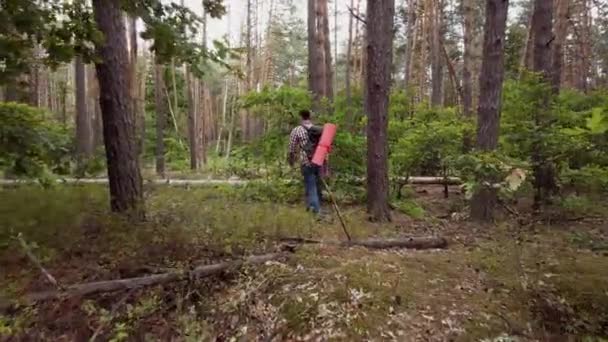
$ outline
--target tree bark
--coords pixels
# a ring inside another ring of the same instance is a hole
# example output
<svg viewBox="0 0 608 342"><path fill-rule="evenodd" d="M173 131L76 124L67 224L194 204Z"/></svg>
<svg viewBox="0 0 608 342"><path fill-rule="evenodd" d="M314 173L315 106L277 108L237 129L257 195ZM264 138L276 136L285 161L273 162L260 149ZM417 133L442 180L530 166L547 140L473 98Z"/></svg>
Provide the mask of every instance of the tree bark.
<svg viewBox="0 0 608 342"><path fill-rule="evenodd" d="M166 85L164 80L165 72L166 71L164 66L157 63L155 66L155 99L156 121L156 135L155 158L156 173L162 177L165 177L165 143L164 145L165 129L167 118L168 104L165 91Z"/></svg>
<svg viewBox="0 0 608 342"><path fill-rule="evenodd" d="M546 130L550 112L551 92L543 92L540 107L536 110L535 119L536 126L539 131L536 135L533 142L532 162L534 171L534 183L536 191L534 199L534 205L535 209L539 209L542 201L546 200L556 187L555 174L555 168L553 164L546 155L543 146L542 138L543 136L542 131ZM552 67L551 62L551 47L554 40L552 30L553 8L552 0L535 0L533 17L534 39L534 71L541 74L541 82L550 84L551 80Z"/></svg>
<svg viewBox="0 0 608 342"><path fill-rule="evenodd" d="M429 0L430 4L431 28L432 32L431 39L431 58L432 80L431 105L434 106L441 106L442 102L443 67L442 62L442 45L441 10L440 0Z"/></svg>
<svg viewBox="0 0 608 342"><path fill-rule="evenodd" d="M315 0L315 14L316 18L315 20L316 24L315 31L315 51L314 68L316 68L315 91L315 97L318 111L320 108L320 101L324 98L328 97L327 80L328 76L327 72L326 55L326 42L328 37L325 36L325 31L326 5L325 0Z"/></svg>
<svg viewBox="0 0 608 342"><path fill-rule="evenodd" d="M463 24L464 22L464 45L463 68L462 76L463 80L463 113L465 117L471 117L473 112L473 79L472 77L473 59L472 55L473 51L473 38L475 30L474 25L475 21L474 0L462 0L464 17Z"/></svg>
<svg viewBox="0 0 608 342"><path fill-rule="evenodd" d="M556 0L557 4L556 13L556 17L554 29L554 41L552 55L552 90L554 94L558 94L560 90L561 82L562 69L564 57L563 47L567 34L569 11L570 0Z"/></svg>
<svg viewBox="0 0 608 342"><path fill-rule="evenodd" d="M316 98L316 82L319 77L317 74L318 68L315 67L316 57L317 53L316 48L316 0L308 0L307 17L307 27L308 49L308 84L309 90Z"/></svg>
<svg viewBox="0 0 608 342"><path fill-rule="evenodd" d="M77 56L74 64L75 72L76 110L76 151L78 163L82 166L82 164L86 158L90 157L92 150L92 130L86 95L87 94L86 73L85 65L81 57Z"/></svg>
<svg viewBox="0 0 608 342"><path fill-rule="evenodd" d="M347 109L347 125L354 124L353 120L352 107L352 88L351 90L352 72L351 74L353 60L352 56L353 40L353 24L354 18L349 12L349 18L348 39L347 46L346 67L345 86L345 90ZM350 7L352 9L354 5L354 0L351 0Z"/></svg>
<svg viewBox="0 0 608 342"><path fill-rule="evenodd" d="M367 34L366 38L367 52L367 69L365 87L365 109L368 118L367 133L367 208L371 221L391 221L389 203L388 160L388 141L387 137L388 123L388 110L393 48L393 36L395 5L393 0L376 0L367 2L367 22L371 24L366 25Z"/></svg>
<svg viewBox="0 0 608 342"><path fill-rule="evenodd" d="M129 51L130 67L129 74L130 92L133 110L135 117L138 143L137 145L138 155L141 156L143 152L142 143L142 139L144 139L142 127L143 118L139 110L139 98L138 65L137 20L137 16L128 16L129 34Z"/></svg>
<svg viewBox="0 0 608 342"><path fill-rule="evenodd" d="M504 52L505 32L508 8L508 0L486 0L486 19L484 31L484 48L480 81L480 97L478 109L477 140L477 149L481 151L491 151L496 149L498 144L501 102L504 74ZM493 211L496 200L496 191L481 184L481 189L474 194L471 204L471 218L480 221L489 221L493 219ZM494 180L484 180L478 181L493 183Z"/></svg>
<svg viewBox="0 0 608 342"><path fill-rule="evenodd" d="M407 22L407 33L406 44L407 50L405 54L404 86L405 89L408 90L410 83L411 73L410 75L413 54L413 50L415 37L415 32L417 16L417 0L408 0L408 4L407 11L408 9Z"/></svg>
<svg viewBox="0 0 608 342"><path fill-rule="evenodd" d="M101 61L96 66L100 89L100 103L103 120L103 129L110 188L110 200L112 210L116 212L127 213L138 219L144 217L142 181L137 154L136 124L131 99L129 95L129 61L127 47L125 24L119 0L93 0L94 15L98 28L104 35L105 40L96 48Z"/></svg>
<svg viewBox="0 0 608 342"><path fill-rule="evenodd" d="M319 4L321 13L323 27L324 47L325 71L324 69L325 79L325 95L330 101L333 100L333 78L333 67L331 50L330 33L329 21L328 4L328 0L319 0Z"/></svg>

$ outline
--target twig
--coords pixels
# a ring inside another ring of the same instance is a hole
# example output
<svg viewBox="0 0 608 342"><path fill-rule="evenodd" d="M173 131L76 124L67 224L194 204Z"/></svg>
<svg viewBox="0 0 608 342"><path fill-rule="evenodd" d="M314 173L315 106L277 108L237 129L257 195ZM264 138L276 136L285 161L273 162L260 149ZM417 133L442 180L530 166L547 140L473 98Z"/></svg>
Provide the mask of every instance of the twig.
<svg viewBox="0 0 608 342"><path fill-rule="evenodd" d="M19 241L20 245L32 263L38 268L48 281L50 283L58 289L62 290L62 288L58 281L43 267L41 263L36 257L31 250L24 239L21 233L19 233L16 238Z"/></svg>
<svg viewBox="0 0 608 342"><path fill-rule="evenodd" d="M341 224L343 231L346 236L348 241L350 242L352 240L347 228L344 220L340 210L338 206L334 196L331 190L323 178L321 176L321 180L330 197L330 199L336 212Z"/></svg>
<svg viewBox="0 0 608 342"><path fill-rule="evenodd" d="M357 20L366 25L367 24L366 20L359 15L360 14L355 13L353 9L349 6L347 6L347 8L351 15Z"/></svg>
<svg viewBox="0 0 608 342"><path fill-rule="evenodd" d="M106 322L110 323L114 318L114 316L116 312L126 301L136 289L132 289L126 293L118 302L114 304L109 314L109 320ZM102 322L96 330L89 340L89 342L94 342L103 329L103 328L107 325Z"/></svg>

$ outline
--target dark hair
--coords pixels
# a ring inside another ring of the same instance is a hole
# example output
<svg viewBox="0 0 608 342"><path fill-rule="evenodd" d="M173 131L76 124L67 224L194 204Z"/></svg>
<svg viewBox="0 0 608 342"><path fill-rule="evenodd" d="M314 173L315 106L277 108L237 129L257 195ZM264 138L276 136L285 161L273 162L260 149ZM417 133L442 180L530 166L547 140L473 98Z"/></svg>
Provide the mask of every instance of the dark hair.
<svg viewBox="0 0 608 342"><path fill-rule="evenodd" d="M308 110L301 110L299 113L302 119L305 120L309 120L311 117L311 112Z"/></svg>

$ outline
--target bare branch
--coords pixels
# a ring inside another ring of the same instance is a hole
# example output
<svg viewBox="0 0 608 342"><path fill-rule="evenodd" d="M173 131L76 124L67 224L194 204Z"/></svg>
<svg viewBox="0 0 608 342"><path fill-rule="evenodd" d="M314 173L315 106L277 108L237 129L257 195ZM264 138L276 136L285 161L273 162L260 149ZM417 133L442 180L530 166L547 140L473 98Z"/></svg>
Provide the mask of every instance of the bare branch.
<svg viewBox="0 0 608 342"><path fill-rule="evenodd" d="M366 20L357 13L349 6L347 6L347 8L350 14L357 20L362 23L366 25L367 24Z"/></svg>

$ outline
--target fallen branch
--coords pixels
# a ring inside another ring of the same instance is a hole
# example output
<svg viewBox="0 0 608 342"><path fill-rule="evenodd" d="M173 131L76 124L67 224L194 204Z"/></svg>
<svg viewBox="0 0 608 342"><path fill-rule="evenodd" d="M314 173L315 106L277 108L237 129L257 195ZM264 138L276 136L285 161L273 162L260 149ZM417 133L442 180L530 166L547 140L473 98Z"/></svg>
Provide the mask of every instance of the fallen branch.
<svg viewBox="0 0 608 342"><path fill-rule="evenodd" d="M347 228L343 217L338 205L333 194L333 193L323 178L321 176L321 181L329 195L331 201L338 217L342 227L344 233L347 238L348 242L352 240Z"/></svg>
<svg viewBox="0 0 608 342"><path fill-rule="evenodd" d="M50 284L59 289L62 289L59 283L54 276L53 276L43 267L41 262L37 259L24 239L21 233L19 233L16 238L18 240L20 245L24 251L26 255L34 265L38 268L48 281Z"/></svg>
<svg viewBox="0 0 608 342"><path fill-rule="evenodd" d="M269 254L252 256L242 260L230 261L209 265L199 266L190 271L177 271L154 275L123 279L77 284L64 287L64 291L54 290L32 293L25 296L19 304L24 305L32 305L36 303L55 299L85 296L101 293L123 290L129 290L189 279L198 279L207 277L229 271L234 271L246 265L262 264L268 261L281 259L287 255L284 253L273 253Z"/></svg>
<svg viewBox="0 0 608 342"><path fill-rule="evenodd" d="M363 240L341 241L327 240L329 241L289 237L287 238L281 238L280 241L285 243L300 244L317 244L336 245L344 247L349 247L358 246L373 249L433 249L446 248L448 244L447 239L440 237L429 236L427 237L414 237L398 239L373 239Z"/></svg>

